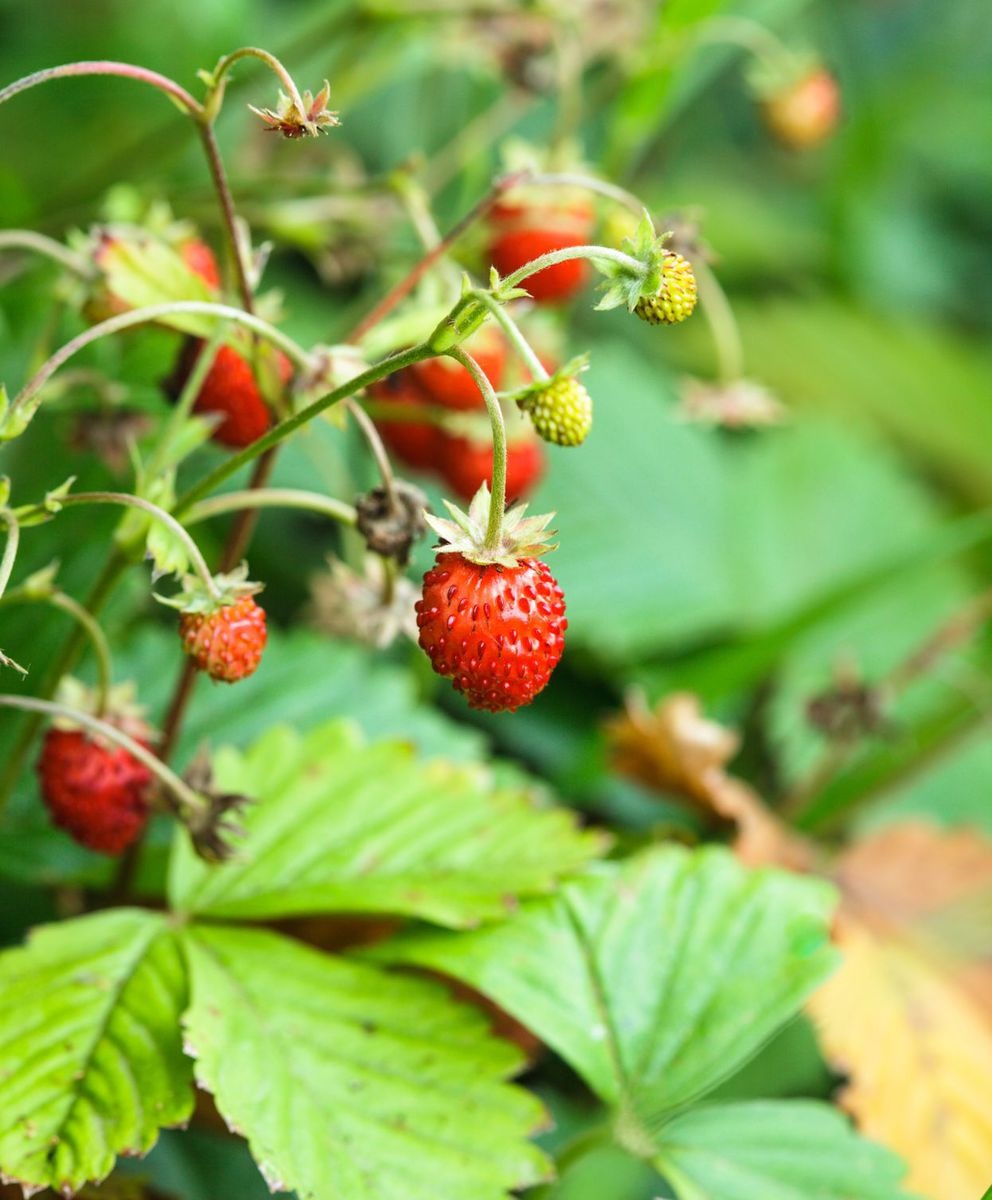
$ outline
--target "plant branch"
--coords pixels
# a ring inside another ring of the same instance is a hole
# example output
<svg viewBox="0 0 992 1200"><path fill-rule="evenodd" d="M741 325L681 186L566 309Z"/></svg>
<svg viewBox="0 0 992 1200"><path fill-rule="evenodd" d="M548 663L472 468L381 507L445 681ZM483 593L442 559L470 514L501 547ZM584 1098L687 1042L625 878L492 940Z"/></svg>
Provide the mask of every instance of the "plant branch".
<svg viewBox="0 0 992 1200"><path fill-rule="evenodd" d="M267 488L261 489L232 491L199 502L189 510L185 518L188 526L211 518L246 509L289 508L309 511L326 516L344 525L354 526L358 520L354 507L340 500L311 491L285 488Z"/></svg>
<svg viewBox="0 0 992 1200"><path fill-rule="evenodd" d="M0 231L0 251L17 249L29 250L47 257L81 277L86 278L91 272L90 264L81 256L77 254L58 241L35 231L15 229Z"/></svg>
<svg viewBox="0 0 992 1200"><path fill-rule="evenodd" d="M3 555L0 559L0 597L2 597L10 578L18 552L20 536L20 525L14 514L8 508L2 508L0 512L0 519L6 527L6 539Z"/></svg>
<svg viewBox="0 0 992 1200"><path fill-rule="evenodd" d="M196 116L202 112L202 106L194 97L175 81L154 71L131 64L107 60L75 62L41 70L16 81L0 91L0 105L20 93L41 84L64 78L84 76L121 76L151 85L166 94L191 115Z"/></svg>
<svg viewBox="0 0 992 1200"><path fill-rule="evenodd" d="M454 347L446 353L469 371L485 402L492 428L493 458L492 488L486 538L486 548L495 549L501 541L503 516L505 508L507 450L505 424L498 398L489 380L473 357L459 347Z"/></svg>
<svg viewBox="0 0 992 1200"><path fill-rule="evenodd" d="M485 306L502 328L527 365L535 380L545 380L549 378L549 374L522 332L505 308L488 291L476 289L470 294Z"/></svg>
<svg viewBox="0 0 992 1200"><path fill-rule="evenodd" d="M712 270L702 259L697 258L692 264L697 283L702 309L714 342L718 367L718 376L721 382L730 382L740 378L743 373L743 348L739 327L726 294Z"/></svg>
<svg viewBox="0 0 992 1200"><path fill-rule="evenodd" d="M269 52L257 47L243 47L222 57L212 74L215 89L221 85L224 76L235 62L251 57L261 62L275 74L292 102L302 114L306 111L302 97L293 78L279 59Z"/></svg>

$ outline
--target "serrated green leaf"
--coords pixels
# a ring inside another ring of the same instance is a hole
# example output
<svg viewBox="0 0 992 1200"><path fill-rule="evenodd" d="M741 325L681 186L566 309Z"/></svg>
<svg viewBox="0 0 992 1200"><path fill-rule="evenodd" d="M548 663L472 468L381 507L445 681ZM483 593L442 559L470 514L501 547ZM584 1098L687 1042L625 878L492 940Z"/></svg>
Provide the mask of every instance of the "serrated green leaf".
<svg viewBox="0 0 992 1200"><path fill-rule="evenodd" d="M673 1186L680 1200L837 1200L908 1200L899 1184L906 1171L900 1159L886 1149L858 1136L844 1116L827 1104L802 1100L705 1105L675 1118L661 1131L656 1167Z"/></svg>
<svg viewBox="0 0 992 1200"><path fill-rule="evenodd" d="M441 970L482 991L548 1042L626 1122L628 1144L644 1153L644 1140L672 1112L705 1094L746 1060L796 1011L810 991L828 974L836 958L827 944L833 889L819 882L775 871L749 871L721 848L691 852L670 846L620 864L600 864L584 877L564 885L555 897L527 903L518 916L503 924L455 937L438 933L414 933L377 949L374 954Z"/></svg>
<svg viewBox="0 0 992 1200"><path fill-rule="evenodd" d="M517 1050L491 1037L482 1013L454 1002L436 983L389 976L377 969L323 955L269 932L193 927L185 937L194 994L184 1024L199 1083L211 1090L225 1119L246 1136L256 1160L273 1191L292 1189L304 1200L502 1200L511 1188L529 1186L548 1176L548 1160L526 1139L543 1118L538 1100L503 1081L521 1065Z"/></svg>
<svg viewBox="0 0 992 1200"><path fill-rule="evenodd" d="M106 286L110 294L122 301L130 308L136 309L183 300L207 301L216 299L215 293L205 281L185 263L181 256L166 243L148 239L132 241L122 238L113 242L103 259ZM209 336L217 324L215 318L198 314L178 313L160 319L161 324L202 337Z"/></svg>
<svg viewBox="0 0 992 1200"><path fill-rule="evenodd" d="M186 1002L186 977L181 955L165 917L145 911L121 908L38 929L25 946L0 955L0 1161L0 1174L29 1186L74 1189L110 1174L117 1154L143 1154L154 1144L160 1127L186 1121L193 1108L192 1070L182 1051L179 1021Z"/></svg>
<svg viewBox="0 0 992 1200"><path fill-rule="evenodd" d="M418 763L410 747L390 740L368 745L349 722L331 722L304 737L285 727L269 731L245 754L227 748L215 757L216 782L222 791L246 794L258 802L245 812L246 836L234 861L210 867L195 856L184 834L178 834L171 865L169 891L173 906L186 911L225 917L266 918L304 912L387 912L409 914L456 927L506 915L518 896L549 890L558 877L583 865L603 846L600 834L578 831L572 813L562 809L539 810L523 793L492 790L481 770L442 762Z"/></svg>

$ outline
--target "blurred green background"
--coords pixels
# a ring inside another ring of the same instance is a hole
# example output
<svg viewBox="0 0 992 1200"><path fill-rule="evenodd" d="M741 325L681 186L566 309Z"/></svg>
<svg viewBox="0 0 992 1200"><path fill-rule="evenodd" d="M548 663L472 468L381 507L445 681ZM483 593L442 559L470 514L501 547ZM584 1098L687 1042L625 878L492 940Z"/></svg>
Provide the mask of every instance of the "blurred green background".
<svg viewBox="0 0 992 1200"><path fill-rule="evenodd" d="M534 507L556 509L561 545L553 564L567 594L570 626L567 657L540 701L510 719L472 716L408 646L378 655L301 629L310 576L340 544L324 524L298 516L265 514L250 558L277 624L265 669L230 698L216 689L199 689L180 757L205 739L245 741L276 719L303 724L348 711L371 732L408 735L430 753L495 758L497 768L551 787L632 842L693 826L684 813L610 771L598 727L632 685L655 699L676 688L700 692L709 711L748 734L739 769L774 803L789 793L824 751L804 708L846 662L869 681L881 679L970 597L988 587L992 549L992 47L981 0L776 0L563 4L592 54L585 78L581 147L589 164L638 193L655 213L697 213L742 330L747 375L768 386L789 412L782 427L736 435L684 423L675 411L682 375L712 376L714 356L703 319L663 332L580 300L565 325L569 351L590 350L596 428L581 451L556 451ZM196 73L236 46L258 44L279 53L303 87L329 79L343 126L313 145L268 138L244 106L275 102L270 77L249 63L238 69L218 131L237 200L256 233L276 243L265 282L282 290L286 329L303 342L337 340L406 268L417 251L407 223L383 198L382 176L413 159L444 229L478 198L499 166L498 140L509 132L543 143L555 121L555 97L512 84L501 51L506 26L488 16L412 15L415 5L319 0L85 0L37 4L0 2L0 84L59 61L115 57L161 70L196 92ZM124 80L77 79L38 89L0 109L0 227L35 227L57 238L136 203L161 198L219 242L209 183L193 133L162 96ZM991 639L981 634L901 695L885 732L865 740L820 795L810 820L828 836L911 812L992 830ZM845 116L825 147L797 156L772 143L745 88L739 49L688 44L693 25L716 12L748 15L821 54L841 80ZM0 936L9 941L53 909L50 888L101 879L105 866L47 826L28 771L0 824ZM0 377L12 390L79 319L53 304L54 269L19 259L0 273ZM108 614L122 677L134 673L154 714L161 716L176 666L170 618L147 600L147 580L133 577ZM71 445L72 413L54 404L0 458L22 504L73 473L85 484L128 482ZM189 1199L264 1191L241 1152L207 1134L166 1136L148 1165L159 1186ZM347 433L321 422L282 455L276 480L348 495L373 475ZM26 534L19 575L58 556L64 588L80 595L96 571L113 516L97 511ZM824 1094L830 1083L806 1031L796 1029L732 1085L749 1094ZM87 361L128 382L133 402L161 412L157 386L175 354L175 335L149 334L96 348ZM661 1189L637 1167L611 1157L582 1161L556 1194L646 1200ZM60 615L6 610L1 644L38 679L64 630ZM590 1118L580 1087L558 1064L545 1064L535 1080L568 1134ZM18 719L0 716L0 753L9 749ZM529 18L526 3L479 7ZM224 530L202 528L208 550Z"/></svg>

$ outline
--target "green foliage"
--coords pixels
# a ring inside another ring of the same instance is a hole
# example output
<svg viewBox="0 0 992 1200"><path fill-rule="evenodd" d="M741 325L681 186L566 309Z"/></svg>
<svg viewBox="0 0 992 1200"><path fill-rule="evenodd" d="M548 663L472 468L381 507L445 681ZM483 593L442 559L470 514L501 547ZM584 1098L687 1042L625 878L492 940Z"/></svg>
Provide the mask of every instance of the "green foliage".
<svg viewBox="0 0 992 1200"><path fill-rule="evenodd" d="M0 1076L3 1080L0 1172L28 1186L72 1190L108 1175L118 1154L143 1154L153 1145L160 1127L185 1121L193 1109L192 1066L183 1054L179 1023L187 998L186 971L175 936L164 916L138 910L117 909L36 930L26 946L0 955Z"/></svg>
<svg viewBox="0 0 992 1200"><path fill-rule="evenodd" d="M231 863L212 867L195 857L187 839L180 834L170 876L169 897L178 910L219 917L264 918L307 912L386 912L420 916L443 924L465 925L507 914L521 896L549 890L558 876L581 867L603 845L601 836L577 831L572 818L562 808L541 812L524 794L492 790L482 772L439 762L417 766L408 747L391 741L367 745L350 723L320 725L304 739L288 728L273 728L243 756L230 749L216 758L217 785L224 791L250 795L255 802L244 817L248 834Z"/></svg>
<svg viewBox="0 0 992 1200"><path fill-rule="evenodd" d="M302 1200L381 1200L401 1195L416 1200L460 1200L465 1196L500 1200L511 1187L531 1185L547 1175L549 1162L524 1139L542 1120L541 1106L524 1092L500 1082L520 1065L516 1052L489 1035L480 1013L452 1002L435 983L386 977L376 969L322 956L270 933L196 927L187 938L194 1001L184 1023L200 1083L210 1088L229 1123L245 1132L259 1166L274 1191L295 1190Z"/></svg>
<svg viewBox="0 0 992 1200"><path fill-rule="evenodd" d="M855 1135L847 1120L828 1104L806 1101L703 1105L670 1121L660 1135L657 1166L675 1188L678 1200L808 1200L814 1195L819 1200L910 1200L899 1185L905 1169L897 1156Z"/></svg>

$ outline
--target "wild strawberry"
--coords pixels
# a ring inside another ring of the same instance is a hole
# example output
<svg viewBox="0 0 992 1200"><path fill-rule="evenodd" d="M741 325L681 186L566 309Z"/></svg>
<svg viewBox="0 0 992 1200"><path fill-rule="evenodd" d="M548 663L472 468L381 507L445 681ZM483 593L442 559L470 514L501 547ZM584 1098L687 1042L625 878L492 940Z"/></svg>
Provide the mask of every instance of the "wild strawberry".
<svg viewBox="0 0 992 1200"><path fill-rule="evenodd" d="M652 324L676 324L688 318L694 310L697 299L697 286L691 263L681 255L670 250L664 250L660 266L662 285L653 295L643 296L638 299L634 309L637 316Z"/></svg>
<svg viewBox="0 0 992 1200"><path fill-rule="evenodd" d="M233 449L243 448L265 433L272 424L272 416L252 367L243 355L231 346L221 345L193 403L193 412L203 415L219 414L222 418L210 435L214 441ZM172 376L165 386L170 395L178 396L195 365L203 348L203 341L187 340L184 344ZM285 355L278 350L275 355L275 363L281 385L285 388L292 376L292 365Z"/></svg>
<svg viewBox="0 0 992 1200"><path fill-rule="evenodd" d="M41 794L54 822L84 847L107 854L119 854L141 836L149 815L148 793L152 772L120 745L61 721L46 733L37 765ZM121 707L104 715L105 720L128 734L145 747L149 748L150 730L134 712ZM88 701L83 707L95 709L95 705Z"/></svg>
<svg viewBox="0 0 992 1200"><path fill-rule="evenodd" d="M229 683L237 682L253 674L260 662L267 639L266 614L250 595L245 595L231 603L217 608L210 612L184 612L180 618L179 632L184 651L193 659L197 668L207 673L212 679Z"/></svg>
<svg viewBox="0 0 992 1200"><path fill-rule="evenodd" d="M470 501L483 484L492 485L493 452L491 444L441 432L440 436L438 469L442 477L456 495L465 501ZM540 443L530 435L509 441L507 448L506 495L510 501L524 498L530 494L543 476L545 465L545 456Z"/></svg>
<svg viewBox="0 0 992 1200"><path fill-rule="evenodd" d="M765 92L761 100L761 110L767 128L782 145L793 150L809 149L825 141L836 129L840 117L841 101L839 88L834 75L823 66L814 66L795 80Z"/></svg>
<svg viewBox="0 0 992 1200"><path fill-rule="evenodd" d="M490 214L492 234L488 249L489 259L501 275L508 275L536 258L556 250L583 244L589 240L594 220L594 210L581 198L564 204L505 201L494 206ZM569 299L582 288L586 280L588 269L585 260L575 259L551 266L527 278L522 285L538 303L557 302Z"/></svg>
<svg viewBox="0 0 992 1200"><path fill-rule="evenodd" d="M203 240L196 238L190 238L179 244L179 252L186 265L196 274L200 276L211 289L219 291L221 287L221 278L216 258L211 248Z"/></svg>
<svg viewBox="0 0 992 1200"><path fill-rule="evenodd" d="M155 596L163 603L180 611L179 633L183 648L198 668L215 680L233 683L252 675L259 665L267 639L266 614L253 598L262 586L247 580L247 566L243 564L232 573L214 575L212 588L208 589L199 577L191 575L182 578L182 592L172 597Z"/></svg>
<svg viewBox="0 0 992 1200"><path fill-rule="evenodd" d="M391 418L381 417L376 419L376 424L385 446L402 462L413 469L426 470L435 466L438 460L440 431L438 427L424 420L399 421ZM394 373L368 388L369 397L375 402L408 408L414 418L416 409L428 405L427 396L410 370L406 369Z"/></svg>
<svg viewBox="0 0 992 1200"><path fill-rule="evenodd" d="M470 373L465 367L446 356L439 356L414 365L412 369L418 382L432 403L455 410L484 409L485 403ZM484 326L475 335L467 340L463 348L473 357L496 391L501 387L506 361L506 341L502 331L493 326Z"/></svg>
<svg viewBox="0 0 992 1200"><path fill-rule="evenodd" d="M592 401L586 388L568 370L527 388L516 398L519 408L530 416L534 429L543 440L562 446L573 446L581 444L589 433L592 423Z"/></svg>
<svg viewBox="0 0 992 1200"><path fill-rule="evenodd" d="M486 528L489 499L488 488L481 488L466 515L452 508L453 522L430 518L431 524L446 542L438 548L436 564L424 575L422 595L416 606L419 641L437 674L450 678L455 689L463 693L471 707L493 711L513 711L530 702L547 684L563 653L566 627L564 594L545 563L536 556L548 549L545 527L550 517L524 518L522 507L505 513L502 543L495 550L486 546Z"/></svg>

